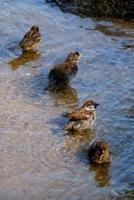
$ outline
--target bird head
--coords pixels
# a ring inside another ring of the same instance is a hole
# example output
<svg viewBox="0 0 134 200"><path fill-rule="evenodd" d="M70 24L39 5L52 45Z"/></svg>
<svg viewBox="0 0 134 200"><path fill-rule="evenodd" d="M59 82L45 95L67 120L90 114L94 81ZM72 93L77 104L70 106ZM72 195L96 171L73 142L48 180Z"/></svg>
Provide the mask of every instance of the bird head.
<svg viewBox="0 0 134 200"><path fill-rule="evenodd" d="M85 103L83 104L83 108L85 108L85 110L96 110L96 109L99 104L94 102L93 100L89 100L85 101Z"/></svg>

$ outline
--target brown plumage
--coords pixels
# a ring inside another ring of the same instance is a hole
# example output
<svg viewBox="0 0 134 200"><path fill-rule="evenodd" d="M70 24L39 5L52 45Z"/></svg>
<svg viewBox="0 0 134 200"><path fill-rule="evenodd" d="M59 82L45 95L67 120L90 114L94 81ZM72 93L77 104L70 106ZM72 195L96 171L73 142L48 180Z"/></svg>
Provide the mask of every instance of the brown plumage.
<svg viewBox="0 0 134 200"><path fill-rule="evenodd" d="M100 104L98 104L91 100L87 100L83 105L82 107L75 110L71 112L66 113L66 115L65 116L69 118L69 122L68 123L65 127L65 130L81 130L91 128L96 118L96 107Z"/></svg>
<svg viewBox="0 0 134 200"><path fill-rule="evenodd" d="M94 164L99 164L108 163L112 160L110 158L110 154L109 145L106 143L108 142L102 141L97 141L93 142L89 148L88 153L89 158L91 163Z"/></svg>
<svg viewBox="0 0 134 200"><path fill-rule="evenodd" d="M54 87L59 87L63 88L68 85L71 80L76 74L78 70L77 63L80 59L81 56L79 52L73 52L68 55L66 60L65 61L65 62L58 64L54 65L54 66L51 70L48 76L49 82L49 89L53 88Z"/></svg>
<svg viewBox="0 0 134 200"><path fill-rule="evenodd" d="M66 114L67 117L71 120L86 120L90 118L90 117L94 115L93 114L91 111L85 110L83 107L82 109L78 109L72 112Z"/></svg>
<svg viewBox="0 0 134 200"><path fill-rule="evenodd" d="M21 41L18 46L21 48L22 48L22 50L23 52L28 51L38 51L39 45L41 39L41 35L39 31L39 27L37 26L32 26L30 30L31 31L29 31L26 33Z"/></svg>

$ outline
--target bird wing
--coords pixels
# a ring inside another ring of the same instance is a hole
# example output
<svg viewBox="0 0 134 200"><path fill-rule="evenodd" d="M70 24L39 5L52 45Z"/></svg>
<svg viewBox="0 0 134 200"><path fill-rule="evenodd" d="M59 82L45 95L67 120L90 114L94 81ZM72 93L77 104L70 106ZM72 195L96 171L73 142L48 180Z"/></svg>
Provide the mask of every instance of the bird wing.
<svg viewBox="0 0 134 200"><path fill-rule="evenodd" d="M56 68L61 69L65 69L63 70L68 69L73 69L77 67L75 64L68 62L65 61L65 62L57 64L54 65L54 68L58 69Z"/></svg>
<svg viewBox="0 0 134 200"><path fill-rule="evenodd" d="M66 63L60 63L62 64L58 64L54 65L54 66L51 70L49 74L49 79L54 78L52 77L59 78L61 77L61 78L65 76L66 74L65 67L66 69Z"/></svg>
<svg viewBox="0 0 134 200"><path fill-rule="evenodd" d="M61 63L55 64L53 69L59 69L57 70L64 68L66 68L67 63L65 62Z"/></svg>
<svg viewBox="0 0 134 200"><path fill-rule="evenodd" d="M90 116L93 116L93 113L89 111L85 111L84 109L78 109L74 111L66 114L67 117L71 120L86 120L92 117Z"/></svg>
<svg viewBox="0 0 134 200"><path fill-rule="evenodd" d="M31 39L32 31L31 30L27 32L24 36L22 40L20 41L19 46L23 46L29 39L30 37Z"/></svg>
<svg viewBox="0 0 134 200"><path fill-rule="evenodd" d="M38 42L40 41L40 37L41 37L40 33L36 31L30 31L32 30L29 31L25 34L23 38L19 44L20 47L25 47L23 46L27 47L25 46L31 46L35 41Z"/></svg>

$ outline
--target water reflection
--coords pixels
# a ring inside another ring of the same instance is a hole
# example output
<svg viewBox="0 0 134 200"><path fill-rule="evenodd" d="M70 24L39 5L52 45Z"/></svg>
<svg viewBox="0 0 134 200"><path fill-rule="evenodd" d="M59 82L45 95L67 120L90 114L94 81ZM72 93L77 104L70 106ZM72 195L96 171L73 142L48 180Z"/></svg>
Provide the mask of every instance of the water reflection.
<svg viewBox="0 0 134 200"><path fill-rule="evenodd" d="M90 170L95 172L95 179L97 183L98 183L100 187L106 187L110 185L110 164L105 164L101 165L91 165L89 169Z"/></svg>
<svg viewBox="0 0 134 200"><path fill-rule="evenodd" d="M74 87L73 89L70 85L66 85L68 86L61 88L60 86L60 88L56 86L50 89L49 88L45 88L45 93L48 92L48 93L53 100L55 105L60 107L65 108L69 106L70 107L75 107L78 100L77 93ZM61 116L57 118L53 119L50 120L50 123L54 125L54 128L52 128L52 131L54 135L59 135L60 130L62 130L62 132L64 132L64 128L67 122L67 120L62 113ZM56 129L55 127L56 125Z"/></svg>
<svg viewBox="0 0 134 200"><path fill-rule="evenodd" d="M132 36L129 34L125 32L127 31L123 30L120 30L119 26L118 28L116 27L106 25L98 24L97 24L95 28L95 30L99 30L100 31L104 34L108 36L117 36L120 37L127 36L131 37L129 36L133 37L133 34Z"/></svg>
<svg viewBox="0 0 134 200"><path fill-rule="evenodd" d="M77 135L81 136L92 135L94 132L94 130L89 129L86 129L82 130L70 130L66 131L66 134L72 136L79 136Z"/></svg>
<svg viewBox="0 0 134 200"><path fill-rule="evenodd" d="M78 99L77 92L75 88L71 87L71 85L66 85L68 86L61 88L60 86L60 88L56 86L55 86L52 88L48 88L48 90L50 93L50 94L54 100L56 104L66 104L77 103Z"/></svg>
<svg viewBox="0 0 134 200"><path fill-rule="evenodd" d="M11 68L13 71L18 69L20 65L24 65L26 63L31 61L38 60L40 58L40 54L41 53L37 52L27 51L29 52L25 52L21 54L22 55L17 58L10 60L9 63L11 66Z"/></svg>
<svg viewBox="0 0 134 200"><path fill-rule="evenodd" d="M77 159L81 161L83 163L87 163L87 152L86 148L89 144L95 137L95 131L93 130L86 130L82 132L70 132L67 134L65 135L69 135L68 140L66 140L66 144L70 149L74 149L76 150L77 148L76 155Z"/></svg>

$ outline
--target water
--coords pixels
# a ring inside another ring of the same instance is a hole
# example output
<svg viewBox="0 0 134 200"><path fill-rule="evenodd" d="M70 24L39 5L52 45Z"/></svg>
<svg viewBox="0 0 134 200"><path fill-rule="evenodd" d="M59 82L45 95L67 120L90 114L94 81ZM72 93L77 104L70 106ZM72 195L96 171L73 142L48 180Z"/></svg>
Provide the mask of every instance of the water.
<svg viewBox="0 0 134 200"><path fill-rule="evenodd" d="M130 190L134 188L134 149L133 145L134 135L134 55L133 47L134 24L121 21L98 21L88 18L81 18L72 14L64 14L57 8L50 7L42 0L30 0L18 1L0 0L0 83L1 87L0 94L0 116L1 114L0 126L0 200L55 200L59 199L66 200L101 200L113 198L125 190ZM49 71L53 64L64 60L68 53L75 50L80 51L83 55L79 65L79 72L73 81L70 89L64 94L53 94L45 91L44 89L47 85L47 76ZM63 116L64 112L70 110L83 102L87 98L95 99L100 105L97 111L97 118L96 123L92 131L83 135L65 135L63 128L67 121ZM104 139L109 143L112 154L112 161L111 165L98 168L91 167L86 156L86 147L93 138ZM25 55L21 56L21 50L12 51L9 49L17 44L32 24L36 24L40 26L42 36L42 40L40 50L40 55Z"/></svg>

